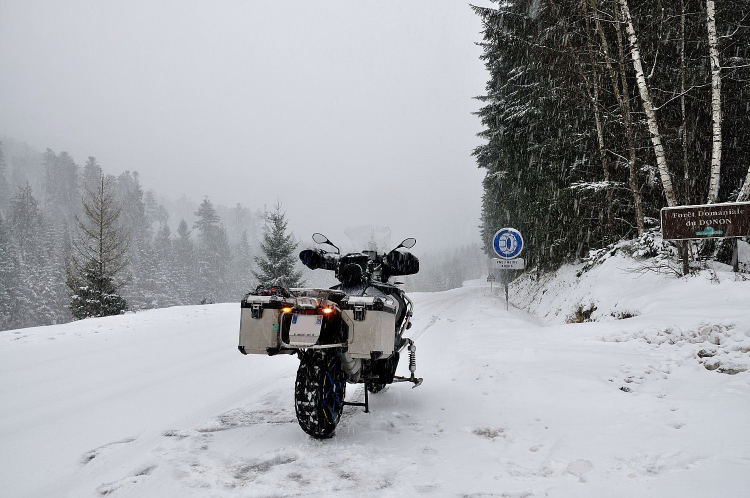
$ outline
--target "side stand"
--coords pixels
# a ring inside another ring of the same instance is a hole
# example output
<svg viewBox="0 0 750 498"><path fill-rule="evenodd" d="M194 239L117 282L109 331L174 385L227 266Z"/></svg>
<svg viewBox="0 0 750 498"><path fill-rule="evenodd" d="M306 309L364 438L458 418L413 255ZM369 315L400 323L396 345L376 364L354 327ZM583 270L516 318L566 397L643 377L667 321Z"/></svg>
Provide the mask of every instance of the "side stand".
<svg viewBox="0 0 750 498"><path fill-rule="evenodd" d="M354 402L350 402L344 401L342 406L354 406L365 407L364 412L369 414L369 397L368 384L364 382L365 399L364 403Z"/></svg>

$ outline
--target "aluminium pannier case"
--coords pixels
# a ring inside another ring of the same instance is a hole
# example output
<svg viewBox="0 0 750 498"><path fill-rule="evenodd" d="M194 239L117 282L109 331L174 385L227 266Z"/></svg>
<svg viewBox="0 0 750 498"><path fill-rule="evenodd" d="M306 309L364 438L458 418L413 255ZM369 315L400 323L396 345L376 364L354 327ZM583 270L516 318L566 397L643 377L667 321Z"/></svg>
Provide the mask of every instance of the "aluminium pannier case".
<svg viewBox="0 0 750 498"><path fill-rule="evenodd" d="M241 303L241 321L240 325L239 350L244 354L268 354L268 349L276 349L280 348L279 331L279 316L283 307L295 305L293 301L279 296L261 296L249 294Z"/></svg>
<svg viewBox="0 0 750 498"><path fill-rule="evenodd" d="M378 297L364 297L350 296L341 301L342 317L349 327L348 344L348 353L354 358L371 359L371 352L380 353L381 358L388 358L394 353L396 307L391 299Z"/></svg>

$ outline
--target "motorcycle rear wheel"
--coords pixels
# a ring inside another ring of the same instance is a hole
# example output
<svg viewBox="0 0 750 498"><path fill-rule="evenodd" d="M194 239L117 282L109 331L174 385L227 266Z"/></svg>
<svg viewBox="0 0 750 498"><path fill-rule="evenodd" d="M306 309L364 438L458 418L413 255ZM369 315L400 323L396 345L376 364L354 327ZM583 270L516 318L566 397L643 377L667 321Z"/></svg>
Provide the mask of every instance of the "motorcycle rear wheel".
<svg viewBox="0 0 750 498"><path fill-rule="evenodd" d="M300 426L306 433L315 438L322 439L332 437L339 422L343 410L346 386L346 375L342 368L341 362L335 351L325 350L309 350L302 354L295 384L295 411Z"/></svg>

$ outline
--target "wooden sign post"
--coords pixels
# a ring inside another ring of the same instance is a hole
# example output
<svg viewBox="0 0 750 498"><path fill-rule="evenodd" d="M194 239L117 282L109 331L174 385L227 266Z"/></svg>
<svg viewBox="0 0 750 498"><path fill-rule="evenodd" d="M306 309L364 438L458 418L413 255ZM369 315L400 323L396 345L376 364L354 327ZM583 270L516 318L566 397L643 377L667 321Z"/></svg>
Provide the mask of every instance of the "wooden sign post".
<svg viewBox="0 0 750 498"><path fill-rule="evenodd" d="M661 209L661 226L663 240L693 240L700 239L733 238L733 262L734 270L738 272L737 238L750 236L750 202L731 203L668 207Z"/></svg>

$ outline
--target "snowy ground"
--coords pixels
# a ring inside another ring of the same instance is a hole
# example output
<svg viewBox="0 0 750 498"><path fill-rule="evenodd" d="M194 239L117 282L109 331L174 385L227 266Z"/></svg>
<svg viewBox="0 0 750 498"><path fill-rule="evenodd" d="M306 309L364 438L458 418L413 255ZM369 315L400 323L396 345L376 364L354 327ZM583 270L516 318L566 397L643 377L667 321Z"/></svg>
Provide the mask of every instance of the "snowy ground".
<svg viewBox="0 0 750 498"><path fill-rule="evenodd" d="M750 371L729 375L707 368L698 351L725 348L741 367L750 349L742 350L750 337L750 282L707 283L714 293L701 301L672 302L665 288L703 287L703 282L673 280L652 288L650 296L630 295L621 283L624 305L640 314L622 321L602 315L593 323L565 324L552 300L532 308L547 324L518 309L505 310L504 302L479 284L441 293L414 294L417 318L411 331L418 344L418 374L426 379L418 389L398 384L371 398L371 414L348 406L334 439L313 441L297 427L292 403L296 358L243 356L236 350L239 305L182 307L0 334L0 488L2 496L88 496L205 497L331 496L678 497L747 497L750 493ZM531 310L532 290L565 294L570 288L554 286L568 278L560 275L557 280L516 289ZM603 283L623 279L611 261L598 278ZM653 341L668 329L688 339L681 341ZM362 387L349 385L348 398L362 399ZM701 324L717 328L703 335L688 333Z"/></svg>

